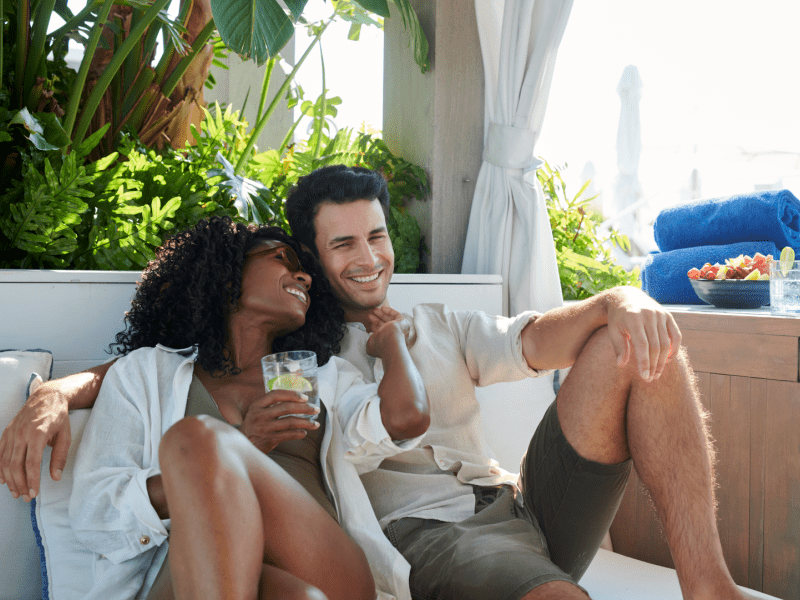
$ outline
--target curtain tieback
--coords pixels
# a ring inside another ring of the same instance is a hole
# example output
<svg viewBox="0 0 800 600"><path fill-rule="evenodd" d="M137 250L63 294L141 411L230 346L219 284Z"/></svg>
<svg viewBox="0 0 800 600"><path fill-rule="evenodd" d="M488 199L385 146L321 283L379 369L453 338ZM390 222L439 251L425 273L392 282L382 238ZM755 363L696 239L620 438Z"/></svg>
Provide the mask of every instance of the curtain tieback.
<svg viewBox="0 0 800 600"><path fill-rule="evenodd" d="M533 132L529 130L490 122L487 139L482 159L492 164L502 167L514 169L533 170L538 168L544 163L533 155L535 136Z"/></svg>

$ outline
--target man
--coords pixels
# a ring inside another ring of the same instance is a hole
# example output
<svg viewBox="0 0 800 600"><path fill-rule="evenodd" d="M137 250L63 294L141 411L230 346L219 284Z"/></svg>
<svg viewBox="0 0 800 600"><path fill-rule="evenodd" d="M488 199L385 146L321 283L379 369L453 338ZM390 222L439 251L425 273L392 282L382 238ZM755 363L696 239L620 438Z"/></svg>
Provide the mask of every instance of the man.
<svg viewBox="0 0 800 600"><path fill-rule="evenodd" d="M411 587L414 598L586 599L578 583L612 521L633 462L654 500L669 543L685 598L747 598L733 583L723 559L715 522L710 445L690 366L680 346L680 332L670 314L636 288L614 288L582 302L540 314L530 312L510 318L450 311L439 305L417 306L410 317L409 351L422 376L430 403L430 425L418 447L374 465L362 459L362 480L386 534L411 565ZM373 171L336 166L320 169L302 180L287 201L287 214L295 236L316 252L350 323L339 355L353 362L371 382L380 376L380 366L365 353L370 310L387 305L386 294L393 270L393 252L384 221L389 202L384 181ZM519 379L568 366L572 367L530 444L517 488L515 476L493 466L482 434L474 385ZM68 441L62 440L66 408L84 405L100 377L83 374L46 400L34 396L0 439L2 477L15 493L36 494L41 450L48 441L54 443L51 475L64 465Z"/></svg>

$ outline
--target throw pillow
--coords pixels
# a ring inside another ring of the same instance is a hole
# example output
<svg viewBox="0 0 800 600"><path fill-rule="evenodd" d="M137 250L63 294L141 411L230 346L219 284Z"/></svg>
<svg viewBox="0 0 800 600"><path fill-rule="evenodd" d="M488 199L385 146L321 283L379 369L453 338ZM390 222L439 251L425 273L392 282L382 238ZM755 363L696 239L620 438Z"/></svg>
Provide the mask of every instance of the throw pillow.
<svg viewBox="0 0 800 600"><path fill-rule="evenodd" d="M30 506L21 498L13 499L6 487L0 488L0 530L3 534L0 539L0 599L33 600L40 597L41 584L39 562L39 554L30 524ZM51 352L41 350L0 350L0 432L4 429L27 399L29 385L50 379L53 360Z"/></svg>

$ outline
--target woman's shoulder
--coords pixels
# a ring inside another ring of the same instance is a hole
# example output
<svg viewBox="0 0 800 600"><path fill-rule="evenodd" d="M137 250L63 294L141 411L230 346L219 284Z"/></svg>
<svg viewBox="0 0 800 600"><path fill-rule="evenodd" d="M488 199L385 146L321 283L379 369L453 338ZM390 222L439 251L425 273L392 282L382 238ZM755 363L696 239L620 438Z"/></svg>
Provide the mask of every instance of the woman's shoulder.
<svg viewBox="0 0 800 600"><path fill-rule="evenodd" d="M128 371L132 370L171 367L179 364L187 359L196 355L196 348L192 347L180 349L175 349L160 345L153 347L145 347L134 350L125 355L118 358L112 368L118 371Z"/></svg>

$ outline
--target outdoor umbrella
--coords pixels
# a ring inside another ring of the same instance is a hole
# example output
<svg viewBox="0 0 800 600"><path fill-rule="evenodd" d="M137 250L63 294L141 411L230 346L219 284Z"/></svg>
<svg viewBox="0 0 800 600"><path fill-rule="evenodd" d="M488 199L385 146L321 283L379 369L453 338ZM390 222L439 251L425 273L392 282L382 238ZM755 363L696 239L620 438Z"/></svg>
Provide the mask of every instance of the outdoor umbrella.
<svg viewBox="0 0 800 600"><path fill-rule="evenodd" d="M572 0L476 0L475 5L485 73L485 120L483 161L478 177L470 215L461 273L503 275L504 301L507 314L514 315L529 309L545 311L563 304L553 239L543 193L536 177L536 170L541 163L534 155L534 145L540 133L557 52L571 10ZM526 412L534 428L545 406L553 399L552 376L528 380ZM530 393L536 394L538 409L531 410ZM494 412L482 411L490 419Z"/></svg>
<svg viewBox="0 0 800 600"><path fill-rule="evenodd" d="M640 104L642 83L637 66L629 65L624 70L617 88L621 101L621 107L617 139L617 157L618 173L615 183L614 194L613 215L634 204L643 197L643 191L638 176L638 171L642 145L641 141ZM636 235L636 227L634 215L630 214L616 221L616 226L620 232L630 237Z"/></svg>

